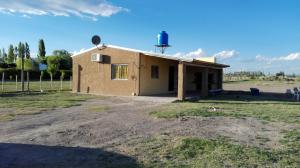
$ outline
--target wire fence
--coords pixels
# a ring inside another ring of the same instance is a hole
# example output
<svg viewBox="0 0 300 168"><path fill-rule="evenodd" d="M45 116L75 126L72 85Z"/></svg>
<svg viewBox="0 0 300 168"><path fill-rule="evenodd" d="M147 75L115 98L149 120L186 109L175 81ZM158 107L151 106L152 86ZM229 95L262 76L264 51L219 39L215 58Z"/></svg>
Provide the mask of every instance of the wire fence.
<svg viewBox="0 0 300 168"><path fill-rule="evenodd" d="M34 92L38 92L57 91L71 91L72 89L72 79L70 80L62 80L64 81L57 80L50 82L52 81L41 81L43 82L37 81L29 81L29 91L27 85L27 81L25 81L24 86L24 91ZM0 83L0 92L3 93L21 92L22 90L22 83L19 81L15 81L9 80L11 81L5 81Z"/></svg>

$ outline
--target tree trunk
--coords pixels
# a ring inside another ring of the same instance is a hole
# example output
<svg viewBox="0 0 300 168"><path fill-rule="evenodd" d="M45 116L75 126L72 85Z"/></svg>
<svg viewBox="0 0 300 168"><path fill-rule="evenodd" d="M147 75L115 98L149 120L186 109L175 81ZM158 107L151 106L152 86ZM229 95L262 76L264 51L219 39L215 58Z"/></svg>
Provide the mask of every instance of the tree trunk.
<svg viewBox="0 0 300 168"><path fill-rule="evenodd" d="M24 58L22 58L22 62L21 65L22 63L21 68L21 79L22 87L22 91L23 93L25 89L24 82Z"/></svg>
<svg viewBox="0 0 300 168"><path fill-rule="evenodd" d="M2 72L2 93L4 90L4 84L5 72Z"/></svg>
<svg viewBox="0 0 300 168"><path fill-rule="evenodd" d="M72 91L72 76L70 76L70 88Z"/></svg>
<svg viewBox="0 0 300 168"><path fill-rule="evenodd" d="M30 73L29 75L29 71L27 71L27 90L29 93L29 88L30 90L29 85L29 79L30 81L29 77Z"/></svg>
<svg viewBox="0 0 300 168"><path fill-rule="evenodd" d="M60 89L62 92L63 88L63 77L61 77Z"/></svg>
<svg viewBox="0 0 300 168"><path fill-rule="evenodd" d="M53 76L54 75L50 74L51 81L50 86L51 84L51 90L53 87Z"/></svg>
<svg viewBox="0 0 300 168"><path fill-rule="evenodd" d="M40 75L40 91L43 92L42 87L42 75Z"/></svg>
<svg viewBox="0 0 300 168"><path fill-rule="evenodd" d="M18 75L16 75L16 91L18 91Z"/></svg>

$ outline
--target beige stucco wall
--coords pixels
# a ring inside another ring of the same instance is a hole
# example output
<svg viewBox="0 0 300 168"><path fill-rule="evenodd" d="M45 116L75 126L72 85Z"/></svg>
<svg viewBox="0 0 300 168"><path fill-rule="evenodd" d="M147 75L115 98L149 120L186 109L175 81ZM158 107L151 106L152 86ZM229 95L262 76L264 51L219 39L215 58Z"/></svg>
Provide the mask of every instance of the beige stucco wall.
<svg viewBox="0 0 300 168"><path fill-rule="evenodd" d="M140 94L143 95L151 95L160 94L171 93L168 91L169 87L169 68L170 66L174 66L175 70L175 93L177 90L177 83L176 79L178 74L176 70L177 70L178 66L178 61L171 60L154 57L148 56L142 54L141 56L141 60L140 77L141 78L140 83ZM157 79L152 79L151 76L151 65L155 65L159 67L159 78Z"/></svg>
<svg viewBox="0 0 300 168"><path fill-rule="evenodd" d="M104 95L117 95L130 96L134 94L137 95L150 95L170 93L169 88L169 67L174 65L175 71L174 92L177 92L178 84L178 61L154 57L131 51L113 48L106 48L100 51L96 49L73 57L73 92L90 93ZM111 64L128 64L129 75L127 80L111 80ZM194 74L197 72L204 72L204 68L196 66L186 66L185 86L187 91L194 91L197 86L193 83L194 79ZM213 72L216 83L213 87L213 89L217 89L218 87L222 87L222 83L220 83L222 71L216 69L208 68L208 74ZM95 53L99 53L107 56L111 59L109 63L99 63L91 61L91 55ZM159 67L159 79L151 79L151 65L155 65Z"/></svg>
<svg viewBox="0 0 300 168"><path fill-rule="evenodd" d="M96 49L80 55L73 57L73 92L91 93L95 94L108 95L131 95L134 93L138 94L139 90L139 70L138 70L140 54L123 50L107 48L100 51ZM128 64L129 76L128 80L111 80L111 64ZM100 53L106 55L110 57L110 63L106 64L94 62L91 61L91 53ZM81 66L81 72L78 71L78 66Z"/></svg>

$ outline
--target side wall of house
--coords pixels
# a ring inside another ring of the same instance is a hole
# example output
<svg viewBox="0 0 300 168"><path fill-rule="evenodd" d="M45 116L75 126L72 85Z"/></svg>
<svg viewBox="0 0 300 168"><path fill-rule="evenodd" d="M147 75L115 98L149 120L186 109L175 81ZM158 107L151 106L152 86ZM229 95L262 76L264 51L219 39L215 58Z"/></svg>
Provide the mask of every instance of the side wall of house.
<svg viewBox="0 0 300 168"><path fill-rule="evenodd" d="M90 93L94 94L109 95L120 95L129 96L133 94L139 94L139 69L138 69L140 58L140 54L138 53L116 49L110 48L106 48L100 51L97 49L87 52L77 56L73 57L73 92ZM113 80L111 77L111 64L128 64L128 68L129 72L127 80ZM106 63L99 63L91 61L91 55L95 53L100 53L106 56Z"/></svg>
<svg viewBox="0 0 300 168"><path fill-rule="evenodd" d="M174 89L173 93L177 91L177 79L178 74L177 70L178 66L178 61L148 56L141 54L140 78L140 95L147 95L164 94L172 92L173 91L169 91L169 67L172 66L174 67ZM151 66L158 66L159 68L159 75L158 79L152 79L151 76Z"/></svg>

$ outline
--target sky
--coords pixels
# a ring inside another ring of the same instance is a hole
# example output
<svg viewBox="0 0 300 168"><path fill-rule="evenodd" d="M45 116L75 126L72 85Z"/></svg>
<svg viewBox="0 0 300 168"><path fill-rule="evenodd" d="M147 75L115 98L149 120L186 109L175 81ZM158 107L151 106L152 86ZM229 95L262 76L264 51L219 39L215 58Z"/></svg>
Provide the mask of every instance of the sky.
<svg viewBox="0 0 300 168"><path fill-rule="evenodd" d="M281 71L291 74L300 74L300 0L182 0L154 0L148 1L132 0L6 0L0 0L0 48L8 48L9 44L16 44L20 41L29 43L33 57L37 52L39 39L44 39L46 47L47 55L51 55L52 51L56 49L65 49L71 52L76 52L93 47L91 37L96 34L102 37L102 43L148 51L155 51L156 38L158 33L163 30L167 31L169 35L169 42L172 47L167 50L166 54L182 57L190 57L194 58L201 57L216 56L219 63L229 64L231 67L224 72L245 71L262 71L266 73L275 73Z"/></svg>

